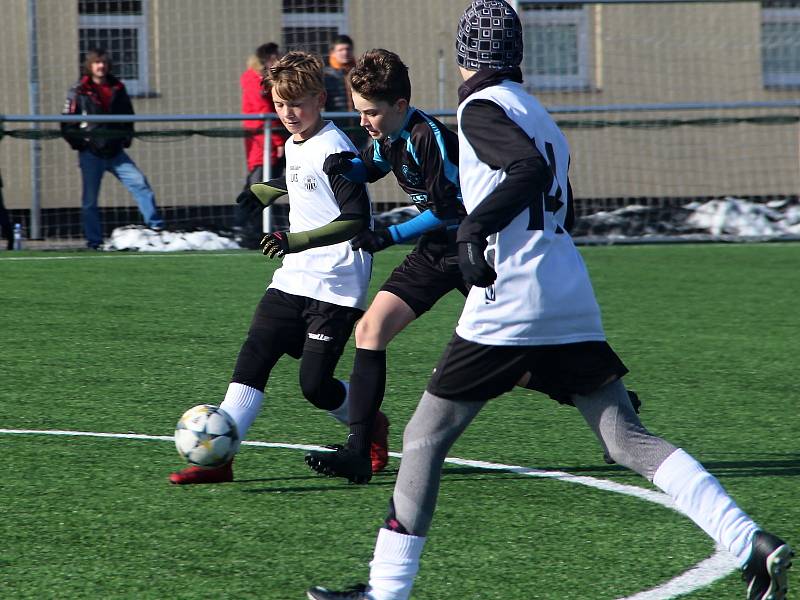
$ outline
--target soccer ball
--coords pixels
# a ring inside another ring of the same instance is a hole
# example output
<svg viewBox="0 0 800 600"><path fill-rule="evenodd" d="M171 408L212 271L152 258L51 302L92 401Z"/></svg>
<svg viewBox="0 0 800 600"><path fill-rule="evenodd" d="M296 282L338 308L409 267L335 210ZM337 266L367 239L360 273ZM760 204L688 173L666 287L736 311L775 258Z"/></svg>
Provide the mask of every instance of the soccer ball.
<svg viewBox="0 0 800 600"><path fill-rule="evenodd" d="M230 461L239 449L240 441L235 421L221 408L211 405L198 405L186 411L177 423L174 438L177 451L191 465L207 467L218 467Z"/></svg>

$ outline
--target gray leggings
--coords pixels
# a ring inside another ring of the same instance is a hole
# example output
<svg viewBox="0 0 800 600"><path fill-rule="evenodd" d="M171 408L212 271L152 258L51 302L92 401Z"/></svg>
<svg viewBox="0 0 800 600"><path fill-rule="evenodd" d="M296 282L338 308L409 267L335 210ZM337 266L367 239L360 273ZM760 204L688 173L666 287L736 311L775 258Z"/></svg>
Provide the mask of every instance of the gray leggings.
<svg viewBox="0 0 800 600"><path fill-rule="evenodd" d="M426 391L404 432L403 455L393 496L396 520L412 535L425 536L430 527L437 500L443 462L452 445L487 402L457 401L440 398ZM612 458L619 464L631 469L651 481L657 468L676 448L664 440L649 433L640 422L631 404L623 383L619 380L605 386L586 396L573 396L574 404Z"/></svg>

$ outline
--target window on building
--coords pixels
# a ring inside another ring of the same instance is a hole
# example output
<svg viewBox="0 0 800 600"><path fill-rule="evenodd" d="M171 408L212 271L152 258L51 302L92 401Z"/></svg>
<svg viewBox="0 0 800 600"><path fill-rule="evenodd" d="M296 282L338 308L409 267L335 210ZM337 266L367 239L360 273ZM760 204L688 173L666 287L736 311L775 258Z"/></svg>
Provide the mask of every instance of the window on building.
<svg viewBox="0 0 800 600"><path fill-rule="evenodd" d="M114 74L123 80L131 95L140 95L148 93L148 71L147 0L78 0L79 20L79 64L83 63L86 52L92 48L105 48L111 56Z"/></svg>
<svg viewBox="0 0 800 600"><path fill-rule="evenodd" d="M763 83L767 87L800 87L800 0L771 0L762 2L761 42Z"/></svg>
<svg viewBox="0 0 800 600"><path fill-rule="evenodd" d="M337 35L347 32L347 13L346 0L283 0L283 10L282 47L288 50L303 50L316 53L322 56L327 56L331 40Z"/></svg>
<svg viewBox="0 0 800 600"><path fill-rule="evenodd" d="M525 80L533 89L554 90L584 89L590 86L589 51L589 19L587 10L583 5L571 4L562 5L521 2L519 6L524 33L524 59L522 68Z"/></svg>

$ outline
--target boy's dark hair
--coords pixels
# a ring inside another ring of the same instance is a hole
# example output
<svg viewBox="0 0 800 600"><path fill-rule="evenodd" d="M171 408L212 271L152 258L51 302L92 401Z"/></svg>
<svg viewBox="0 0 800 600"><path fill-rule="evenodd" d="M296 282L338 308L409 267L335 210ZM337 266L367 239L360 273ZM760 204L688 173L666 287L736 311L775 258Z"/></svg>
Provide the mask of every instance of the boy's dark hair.
<svg viewBox="0 0 800 600"><path fill-rule="evenodd" d="M275 56L279 54L279 48L277 44L273 42L269 42L261 45L255 50L255 54L259 61L261 62L262 66L265 66L270 56Z"/></svg>
<svg viewBox="0 0 800 600"><path fill-rule="evenodd" d="M86 52L82 66L82 75L91 75L91 67L92 63L103 59L107 64L107 69L106 74L111 76L113 64L110 54L104 48L94 47L96 48L91 48Z"/></svg>
<svg viewBox="0 0 800 600"><path fill-rule="evenodd" d="M385 101L391 104L402 98L410 102L411 86L407 67L396 53L383 49L373 49L362 55L348 75L352 90L370 101Z"/></svg>
<svg viewBox="0 0 800 600"><path fill-rule="evenodd" d="M345 44L350 45L351 47L355 46L351 37L345 34L339 34L333 38L330 45L331 51L336 45Z"/></svg>

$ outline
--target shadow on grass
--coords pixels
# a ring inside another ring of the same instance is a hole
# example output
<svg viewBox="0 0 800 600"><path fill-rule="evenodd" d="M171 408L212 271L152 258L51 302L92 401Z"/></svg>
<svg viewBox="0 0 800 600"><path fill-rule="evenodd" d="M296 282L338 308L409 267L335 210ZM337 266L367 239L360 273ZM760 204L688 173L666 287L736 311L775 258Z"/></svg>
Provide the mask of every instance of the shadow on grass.
<svg viewBox="0 0 800 600"><path fill-rule="evenodd" d="M775 454L786 459L728 460L710 460L700 461L707 470L713 474L728 477L788 477L800 475L800 454L795 453ZM602 474L625 475L638 478L638 474L620 465L597 464L599 465L537 465L529 468L550 471L562 471L572 474Z"/></svg>
<svg viewBox="0 0 800 600"><path fill-rule="evenodd" d="M738 460L724 461L712 460L702 463L710 472L718 476L731 477L788 477L800 475L800 455L794 453L779 455L796 458L785 460ZM234 484L244 485L256 483L275 483L275 487L244 488L243 492L252 494L267 493L303 493L364 487L354 485L341 478L332 478L314 474L299 476L256 478L237 480ZM499 478L506 480L530 480L531 476L502 470L495 470L464 466L452 466L445 464L442 474L443 481L466 481L478 479ZM545 471L560 471L575 475L612 475L616 477L642 478L636 473L619 465L600 464L596 465L536 465L529 468ZM384 487L394 486L397 470L393 469L384 471L374 476L368 485ZM290 481L325 482L325 485L304 485L288 486L280 484Z"/></svg>
<svg viewBox="0 0 800 600"><path fill-rule="evenodd" d="M232 483L244 484L276 482L276 487L263 487L244 489L243 492L252 494L273 493L303 493L347 489L363 488L367 486L352 484L342 478L329 477L315 474L311 474L304 476L264 478L259 478L243 480L238 480ZM386 470L372 477L368 487L383 487L394 486L397 472L396 470ZM326 485L290 486L282 486L278 483L293 480L313 481L323 483Z"/></svg>

